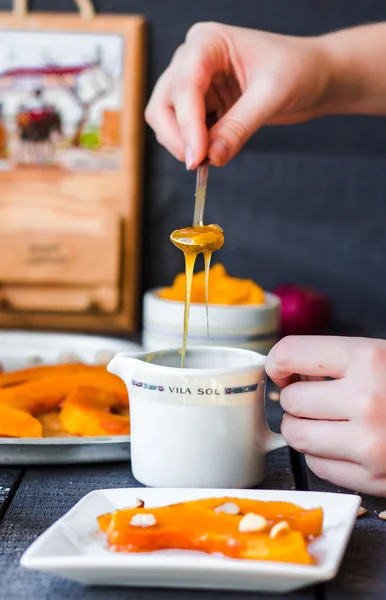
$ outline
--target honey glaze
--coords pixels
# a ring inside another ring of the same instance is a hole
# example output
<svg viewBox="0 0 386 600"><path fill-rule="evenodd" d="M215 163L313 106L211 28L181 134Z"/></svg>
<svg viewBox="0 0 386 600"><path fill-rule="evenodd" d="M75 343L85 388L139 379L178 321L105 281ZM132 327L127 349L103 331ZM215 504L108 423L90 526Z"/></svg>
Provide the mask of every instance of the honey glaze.
<svg viewBox="0 0 386 600"><path fill-rule="evenodd" d="M186 276L183 339L181 355L181 368L184 367L185 362L189 317L192 282L194 268L197 256L200 254L204 254L205 272L205 291L206 303L207 331L209 336L208 298L209 284L209 271L212 253L222 247L224 243L224 236L223 231L220 226L212 224L208 225L200 224L176 230L170 236L172 243L184 253L185 261L185 272Z"/></svg>

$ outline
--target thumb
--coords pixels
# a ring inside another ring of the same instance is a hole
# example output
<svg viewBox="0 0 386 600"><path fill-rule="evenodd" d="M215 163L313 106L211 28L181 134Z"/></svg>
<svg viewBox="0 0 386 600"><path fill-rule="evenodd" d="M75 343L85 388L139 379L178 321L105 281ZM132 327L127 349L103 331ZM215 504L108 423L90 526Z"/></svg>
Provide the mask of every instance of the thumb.
<svg viewBox="0 0 386 600"><path fill-rule="evenodd" d="M283 99L274 86L268 82L250 85L247 89L211 130L209 136L209 146L208 155L211 163L215 166L222 166L235 156L250 137L277 112L282 103Z"/></svg>

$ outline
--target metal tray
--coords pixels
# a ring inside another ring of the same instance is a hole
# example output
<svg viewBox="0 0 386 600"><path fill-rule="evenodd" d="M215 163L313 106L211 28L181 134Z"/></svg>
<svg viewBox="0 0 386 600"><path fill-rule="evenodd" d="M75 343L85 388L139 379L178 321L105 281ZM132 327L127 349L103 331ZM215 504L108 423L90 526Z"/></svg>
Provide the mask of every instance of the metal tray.
<svg viewBox="0 0 386 600"><path fill-rule="evenodd" d="M115 461L128 461L130 457L130 436L117 436L115 437L60 438L23 439L7 438L0 438L0 466L8 466L55 465L110 462Z"/></svg>
<svg viewBox="0 0 386 600"><path fill-rule="evenodd" d="M0 331L0 363L5 370L19 369L34 364L54 364L62 361L65 355L76 355L81 360L90 364L96 363L101 353L136 352L142 349L139 345L131 341L91 335L17 331ZM0 466L17 466L65 464L95 463L130 460L130 436L109 437L21 439L0 437Z"/></svg>

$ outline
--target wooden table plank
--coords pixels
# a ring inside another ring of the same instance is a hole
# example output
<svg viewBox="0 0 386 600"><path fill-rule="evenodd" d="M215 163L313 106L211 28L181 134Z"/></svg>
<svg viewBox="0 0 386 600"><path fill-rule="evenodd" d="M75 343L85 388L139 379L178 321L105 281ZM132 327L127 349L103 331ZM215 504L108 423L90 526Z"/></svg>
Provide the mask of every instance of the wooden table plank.
<svg viewBox="0 0 386 600"><path fill-rule="evenodd" d="M21 479L22 474L22 470L17 468L13 469L3 468L0 471L0 523L8 507L19 484Z"/></svg>
<svg viewBox="0 0 386 600"><path fill-rule="evenodd" d="M366 508L368 512L363 516L358 518L353 534L340 570L336 578L325 586L326 592L326 600L384 600L386 596L386 571L385 567L386 545L386 521L381 520L378 516L379 512L386 510L386 498L379 498L362 494L362 506ZM335 492L353 492L335 486L316 477L313 473L309 472L308 476L310 489L315 490Z"/></svg>
<svg viewBox="0 0 386 600"><path fill-rule="evenodd" d="M28 469L0 527L0 576L3 596L11 600L58 600L71 599L94 600L108 598L112 600L196 600L241 600L247 597L259 599L266 598L268 595L217 592L213 591L164 590L97 588L86 587L63 579L23 569L19 566L20 555L32 542L39 535L68 510L82 497L91 490L112 487L126 487L139 485L134 479L127 464L95 465ZM287 448L272 454L270 458L269 475L261 487L288 489L293 488L293 481L290 469ZM290 600L314 600L313 588L284 596L274 596L278 599L283 598Z"/></svg>

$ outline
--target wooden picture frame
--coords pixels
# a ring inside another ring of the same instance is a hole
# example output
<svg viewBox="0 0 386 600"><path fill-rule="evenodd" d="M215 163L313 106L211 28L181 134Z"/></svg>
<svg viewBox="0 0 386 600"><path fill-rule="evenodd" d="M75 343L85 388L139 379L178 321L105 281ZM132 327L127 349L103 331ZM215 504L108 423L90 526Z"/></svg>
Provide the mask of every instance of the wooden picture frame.
<svg viewBox="0 0 386 600"><path fill-rule="evenodd" d="M79 15L31 13L25 16L2 13L0 17L0 39L10 56L0 55L0 325L5 328L107 332L134 332L138 329L140 246L141 189L143 154L145 58L145 19L138 15L104 15L82 20ZM18 41L23 40L25 59ZM80 59L73 59L77 51Z"/></svg>

